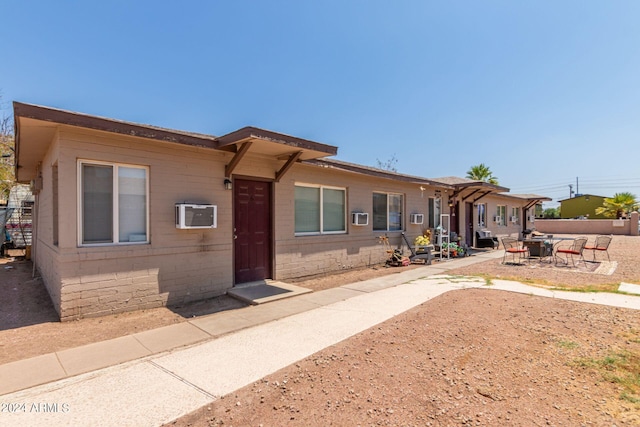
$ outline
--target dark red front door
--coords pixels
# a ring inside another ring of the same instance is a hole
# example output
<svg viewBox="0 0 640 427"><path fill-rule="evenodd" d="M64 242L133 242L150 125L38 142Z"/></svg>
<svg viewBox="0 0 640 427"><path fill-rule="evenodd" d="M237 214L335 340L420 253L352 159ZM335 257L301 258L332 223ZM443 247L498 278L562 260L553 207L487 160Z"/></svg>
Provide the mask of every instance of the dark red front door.
<svg viewBox="0 0 640 427"><path fill-rule="evenodd" d="M271 184L266 182L237 179L233 182L234 193L234 232L235 238L234 243L235 283L237 284L271 278Z"/></svg>

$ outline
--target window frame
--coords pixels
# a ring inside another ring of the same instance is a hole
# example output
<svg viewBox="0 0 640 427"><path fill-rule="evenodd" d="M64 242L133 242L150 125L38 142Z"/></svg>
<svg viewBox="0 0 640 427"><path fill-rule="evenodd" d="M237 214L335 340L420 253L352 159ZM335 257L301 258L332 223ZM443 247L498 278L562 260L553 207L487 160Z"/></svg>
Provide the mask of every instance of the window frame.
<svg viewBox="0 0 640 427"><path fill-rule="evenodd" d="M400 232L404 231L405 223L404 217L405 209L405 195L401 193L378 191L374 191L372 194L372 226L374 232ZM375 194L382 194L386 195L386 229L375 229L375 205L373 202L373 198ZM400 210L399 214L400 224L400 228L392 230L389 228L390 222L390 209L389 196L398 196L401 198L400 203Z"/></svg>
<svg viewBox="0 0 640 427"><path fill-rule="evenodd" d="M428 197L428 224L429 228L435 229L440 225L442 210L442 197Z"/></svg>
<svg viewBox="0 0 640 427"><path fill-rule="evenodd" d="M150 225L149 216L150 212L149 199L149 166L115 162L110 162L85 159L77 159L77 247L125 246L134 245L145 245L150 243ZM88 242L84 242L84 222L83 175L83 165L110 166L113 172L112 177L112 241L95 243ZM118 181L119 175L118 171L121 167L133 169L141 169L145 171L145 232L146 240L137 242L120 242L119 229L119 185Z"/></svg>
<svg viewBox="0 0 640 427"><path fill-rule="evenodd" d="M501 223L497 225L499 226L508 226L507 219L507 206L505 205L497 205L497 216L501 218Z"/></svg>
<svg viewBox="0 0 640 427"><path fill-rule="evenodd" d="M294 236L309 236L326 235L347 234L347 188L327 185L303 183L296 182L294 185ZM295 230L295 214L296 216L295 207L296 200L295 197L295 187L317 188L320 194L319 205L319 230L317 231L299 232ZM324 189L342 191L343 195L343 200L344 214L343 216L344 230L330 231L324 231Z"/></svg>
<svg viewBox="0 0 640 427"><path fill-rule="evenodd" d="M514 224L519 225L520 223L520 208L518 207L512 207L511 216L516 218L516 221L513 222Z"/></svg>
<svg viewBox="0 0 640 427"><path fill-rule="evenodd" d="M487 226L487 204L485 203L479 203L477 206L478 211L477 216L477 223L478 227L482 228L486 228Z"/></svg>

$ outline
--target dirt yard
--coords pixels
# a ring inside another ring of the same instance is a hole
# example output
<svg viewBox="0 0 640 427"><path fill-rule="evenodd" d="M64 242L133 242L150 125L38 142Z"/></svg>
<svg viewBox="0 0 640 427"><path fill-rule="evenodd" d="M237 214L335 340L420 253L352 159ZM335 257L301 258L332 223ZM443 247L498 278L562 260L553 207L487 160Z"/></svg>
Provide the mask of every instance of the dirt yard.
<svg viewBox="0 0 640 427"><path fill-rule="evenodd" d="M178 426L248 425L492 425L640 425L640 315L633 311L507 293L488 289L453 291L284 369L173 423ZM163 308L59 324L41 280L31 278L31 263L17 259L0 263L0 364L19 359L183 321L192 316L239 307L240 303L224 298L174 309ZM609 252L617 267L611 275L541 266L504 266L497 259L448 272L454 274L518 279L530 283L573 288L614 289L622 281L640 284L640 238L616 236ZM378 267L297 282L301 286L317 290L402 271L402 268Z"/></svg>

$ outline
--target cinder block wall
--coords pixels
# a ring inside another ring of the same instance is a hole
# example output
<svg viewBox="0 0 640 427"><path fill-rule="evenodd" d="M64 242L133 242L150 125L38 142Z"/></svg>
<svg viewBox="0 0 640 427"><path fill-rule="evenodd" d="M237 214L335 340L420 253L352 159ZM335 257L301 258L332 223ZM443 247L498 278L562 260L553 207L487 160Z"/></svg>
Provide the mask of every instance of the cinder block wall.
<svg viewBox="0 0 640 427"><path fill-rule="evenodd" d="M53 246L50 232L43 225L39 239L44 243L39 245L38 266L62 320L101 315L181 303L222 295L233 285L232 256L232 223L231 192L223 190L224 167L231 154L203 149L93 131L63 127L57 136L59 172L59 245ZM77 159L149 166L149 217L150 243L138 245L83 246L78 244L78 182ZM180 230L175 228L175 203L181 202L213 204L218 205L218 228L203 230ZM46 258L57 259L58 269L51 268ZM49 194L42 194L43 201L50 197L51 187L45 185ZM46 223L53 219L41 218Z"/></svg>
<svg viewBox="0 0 640 427"><path fill-rule="evenodd" d="M372 220L373 192L401 193L404 197L403 221L407 236L410 242L427 226L428 198L435 196L435 187L422 192L419 185L371 177L309 165L296 165L284 179L276 185L276 194L275 227L277 231L276 250L276 278L282 280L289 278L310 276L383 263L389 257L378 237L387 235L392 247L399 247L401 243L401 233L393 231L383 232L373 230ZM346 188L347 198L347 234L301 236L295 236L295 203L294 192L296 183L312 184ZM352 212L369 212L369 226L358 226L350 224ZM423 213L425 218L425 224L421 225L408 224L410 213Z"/></svg>

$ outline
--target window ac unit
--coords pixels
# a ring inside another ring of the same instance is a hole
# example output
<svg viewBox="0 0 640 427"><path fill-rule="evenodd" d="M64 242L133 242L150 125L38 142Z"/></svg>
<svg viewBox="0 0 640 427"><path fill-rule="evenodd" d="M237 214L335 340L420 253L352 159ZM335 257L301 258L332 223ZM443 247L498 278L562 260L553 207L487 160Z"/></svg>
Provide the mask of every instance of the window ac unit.
<svg viewBox="0 0 640 427"><path fill-rule="evenodd" d="M175 204L175 216L176 228L181 229L196 229L217 228L217 205L186 204Z"/></svg>
<svg viewBox="0 0 640 427"><path fill-rule="evenodd" d="M424 214L411 214L410 217L410 223L413 224L423 224L424 222Z"/></svg>
<svg viewBox="0 0 640 427"><path fill-rule="evenodd" d="M353 214L352 212L352 225L360 226L364 226L368 225L368 213L358 213L354 212Z"/></svg>

